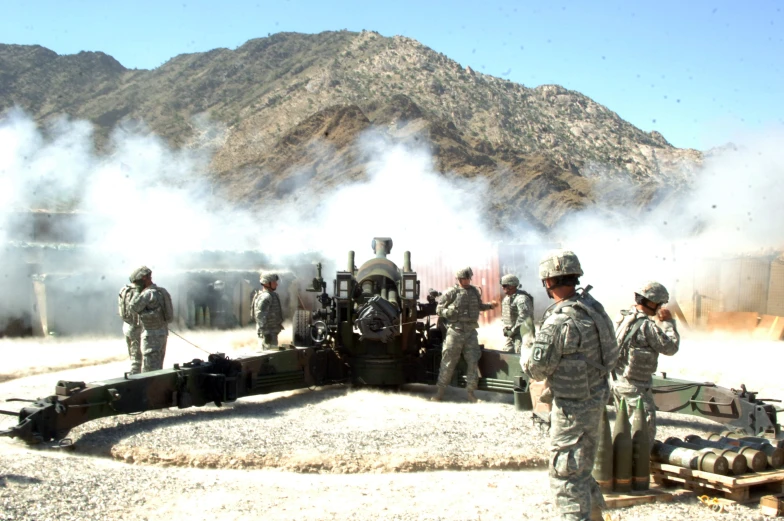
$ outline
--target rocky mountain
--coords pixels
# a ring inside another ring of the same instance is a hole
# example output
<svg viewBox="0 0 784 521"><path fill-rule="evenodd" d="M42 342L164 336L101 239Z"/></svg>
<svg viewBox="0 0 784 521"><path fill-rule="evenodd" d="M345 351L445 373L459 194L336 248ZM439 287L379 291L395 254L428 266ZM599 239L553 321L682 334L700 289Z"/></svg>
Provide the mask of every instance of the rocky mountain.
<svg viewBox="0 0 784 521"><path fill-rule="evenodd" d="M644 132L582 94L552 84L531 88L474 71L410 39L397 36L390 38L368 31L357 33L342 31L311 35L283 33L249 41L235 50L217 49L204 53L178 55L154 70L129 70L104 53L87 52L62 56L39 46L0 45L0 112L19 105L40 123L62 114L90 120L96 125L98 146L106 146L106 138L116 125L141 121L173 146L215 147L211 170L216 182L240 205L287 197L304 180L316 192L363 176L367 160L357 148L357 138L371 127L396 140L425 139L441 172L464 177L485 176L497 197L493 202L493 217L500 228L522 213L535 225L547 229L568 212L614 196L606 191L607 179L629 180L635 187L635 205L642 207L674 187L684 185L703 159L698 151L673 148L660 134ZM313 154L314 142L328 146L329 154Z"/></svg>

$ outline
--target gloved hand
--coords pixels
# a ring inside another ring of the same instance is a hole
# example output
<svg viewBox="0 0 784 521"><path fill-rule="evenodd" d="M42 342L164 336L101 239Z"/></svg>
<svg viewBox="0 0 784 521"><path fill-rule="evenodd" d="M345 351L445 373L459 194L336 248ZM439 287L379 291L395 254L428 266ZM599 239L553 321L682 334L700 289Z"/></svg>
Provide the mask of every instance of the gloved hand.
<svg viewBox="0 0 784 521"><path fill-rule="evenodd" d="M509 337L511 334L511 328L509 327L504 327L503 329L503 333L505 337Z"/></svg>
<svg viewBox="0 0 784 521"><path fill-rule="evenodd" d="M458 319L459 318L458 311L452 306L448 306L444 312L444 318L445 318L450 321L454 321Z"/></svg>

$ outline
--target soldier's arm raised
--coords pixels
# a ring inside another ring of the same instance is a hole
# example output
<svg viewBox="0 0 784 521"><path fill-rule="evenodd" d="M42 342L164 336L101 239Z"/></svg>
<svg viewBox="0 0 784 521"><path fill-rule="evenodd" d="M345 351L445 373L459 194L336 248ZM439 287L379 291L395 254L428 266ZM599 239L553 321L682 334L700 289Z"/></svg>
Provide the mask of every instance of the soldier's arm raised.
<svg viewBox="0 0 784 521"><path fill-rule="evenodd" d="M676 354L679 349L679 344L680 338L673 320L662 321L657 319L653 320L646 320L642 328L645 337L649 346L656 351L661 354L669 356Z"/></svg>
<svg viewBox="0 0 784 521"><path fill-rule="evenodd" d="M144 290L139 292L133 297L129 303L129 308L136 313L142 313L145 309L157 307L155 305L156 301L154 292L150 290Z"/></svg>

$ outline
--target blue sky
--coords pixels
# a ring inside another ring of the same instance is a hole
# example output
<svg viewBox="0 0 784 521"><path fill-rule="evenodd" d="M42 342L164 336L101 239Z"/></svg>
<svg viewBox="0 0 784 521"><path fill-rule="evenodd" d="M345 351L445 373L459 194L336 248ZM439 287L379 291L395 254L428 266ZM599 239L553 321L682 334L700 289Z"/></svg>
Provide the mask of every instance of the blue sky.
<svg viewBox="0 0 784 521"><path fill-rule="evenodd" d="M340 1L286 0L208 1L204 0L109 2L102 0L3 0L0 22L0 43L39 44L63 55L88 50L109 53L129 68L154 68L180 53L206 51L218 47L235 48L249 39L283 31L313 33L325 30L375 30L385 36L401 35L413 38L459 62L487 74L503 77L530 87L553 83L584 93L644 130L659 130L674 146L707 149L751 133L781 130L784 126L784 1L687 1L627 2L605 1L516 2L506 1Z"/></svg>

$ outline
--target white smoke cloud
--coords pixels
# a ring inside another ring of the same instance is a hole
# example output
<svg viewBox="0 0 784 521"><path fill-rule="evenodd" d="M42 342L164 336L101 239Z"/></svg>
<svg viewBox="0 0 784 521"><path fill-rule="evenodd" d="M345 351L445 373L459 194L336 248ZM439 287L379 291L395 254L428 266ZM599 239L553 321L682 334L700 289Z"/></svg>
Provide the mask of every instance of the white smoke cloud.
<svg viewBox="0 0 784 521"><path fill-rule="evenodd" d="M118 285L135 265L148 264L155 270L176 270L181 259L196 252L260 250L282 269L293 255L315 251L324 261L343 269L346 252L355 249L357 265L371 257L370 240L378 236L390 236L396 244L390 259L401 264L403 250L413 252L415 268L438 258L449 259L442 269L482 263L504 237L491 229L487 201L493 200L487 180L438 173L429 149L420 142L395 140L379 131L366 132L356 145L359 157L370 159L364 180L341 183L343 170L353 167L335 162L334 152L325 141L309 144L310 154L328 159L336 187L328 193L315 193L308 174L279 203L260 208L236 207L216 194L207 174L212 152L225 140L225 130L198 117L193 147L174 150L143 127L130 131L118 127L110 137L107 152L95 152L92 125L62 118L42 131L21 111L13 111L0 121L0 202L6 211L36 208L79 210L85 214L85 246L76 254L77 262L100 270L99 275ZM579 254L586 274L582 282L596 286L594 293L611 311L630 304L633 291L646 280L656 279L671 287L700 257L782 247L784 243L783 208L775 196L784 166L780 135L756 136L709 156L689 191L671 195L657 208L641 214L633 203L636 189L631 184L607 179L598 187L605 196L599 206L566 217L548 237L522 222L517 224L515 237L524 239L536 252L555 242ZM542 294L533 269L522 277L524 288ZM10 249L5 249L1 261L21 262ZM0 240L9 230L7 221L0 228ZM6 299L0 313L13 305Z"/></svg>
<svg viewBox="0 0 784 521"><path fill-rule="evenodd" d="M784 179L784 151L780 146L783 134L766 133L747 136L736 144L707 154L703 165L691 182L691 186L669 195L659 206L640 212L633 203L636 195L634 187L622 181L607 186L602 182L602 189L614 193L613 204L604 204L572 215L563 220L552 235L564 247L574 250L580 258L585 272L582 282L596 285L595 295L611 310L631 305L634 290L649 280L658 280L672 290L677 287L679 280L690 277L694 268L702 259L771 253L784 248L784 208L776 196ZM625 198L628 205L616 203Z"/></svg>
<svg viewBox="0 0 784 521"><path fill-rule="evenodd" d="M180 259L201 251L260 251L282 270L290 258L304 252L318 252L328 266L341 266L348 250L356 250L358 265L374 255L369 248L372 237L387 236L395 240L391 259L401 265L404 250L413 251L417 263L442 253L457 265L471 264L486 255L492 245L484 221L487 185L484 180L463 180L438 174L429 151L420 144L393 142L379 133L369 132L356 144L362 158L371 158L364 181L338 184L334 191L315 197L308 185L296 187L293 196L262 208L236 207L216 194L207 174L213 147L172 149L141 126L130 132L118 126L110 137L105 153L94 151L92 125L64 118L42 131L23 113L17 110L0 121L0 167L4 208L25 211L36 208L77 211L84 243L71 251L69 266L62 264L63 255L52 254L53 263L33 268L47 272L95 272L78 283L80 292L93 283L96 288L122 284L127 273L140 264L148 264L157 273L179 269ZM2 260L25 265L30 252L5 249ZM221 131L206 130L198 135L200 143L221 144ZM333 152L326 144L311 143L311 153L327 155ZM16 224L7 219L1 228L24 239L26 234L7 229ZM29 280L23 278L21 293L29 293ZM338 165L332 175L340 179L340 168L347 165Z"/></svg>
<svg viewBox="0 0 784 521"><path fill-rule="evenodd" d="M360 138L358 145L362 155L370 159L365 180L340 185L333 191L320 198L317 205L307 206L307 196L274 208L269 217L274 220L271 233L262 228L263 242L269 242L277 250L289 254L309 249L322 252L324 256L342 258L348 250L357 250L358 259L372 256L369 243L373 237L391 237L395 244L393 254L402 258L402 250L410 250L419 258L431 258L443 251L449 254L451 260L459 264L471 264L482 256L477 254L491 245L484 219L487 184L483 179L465 180L442 175L435 169L432 156L426 147L418 144L395 142L377 132L369 132Z"/></svg>

